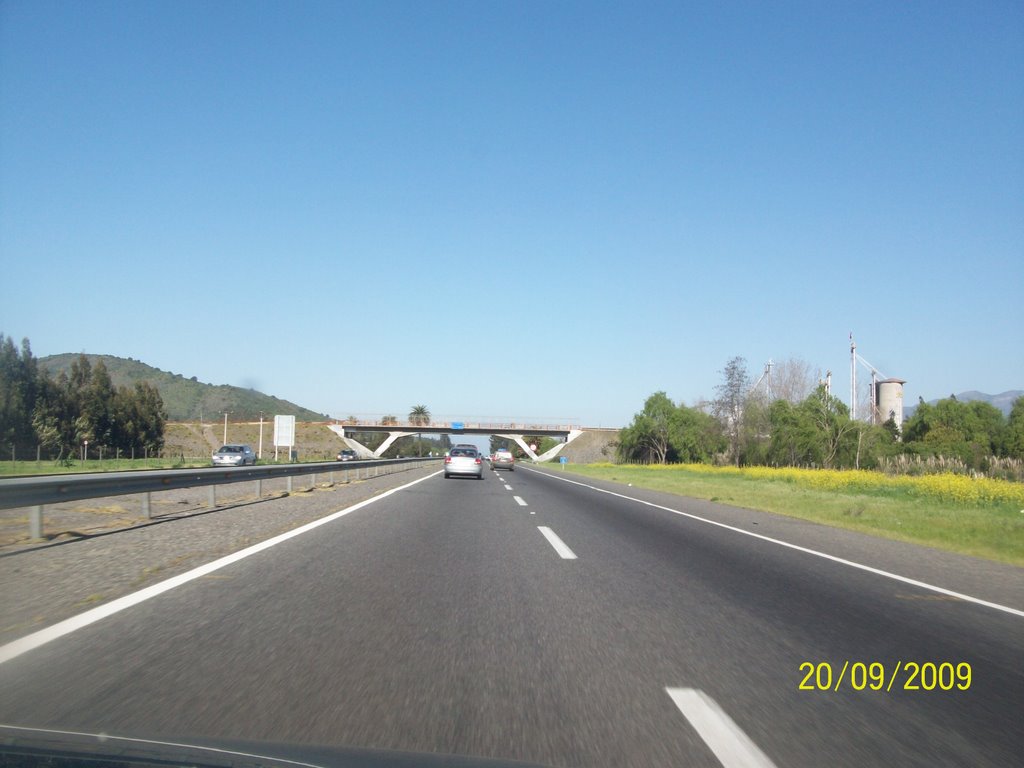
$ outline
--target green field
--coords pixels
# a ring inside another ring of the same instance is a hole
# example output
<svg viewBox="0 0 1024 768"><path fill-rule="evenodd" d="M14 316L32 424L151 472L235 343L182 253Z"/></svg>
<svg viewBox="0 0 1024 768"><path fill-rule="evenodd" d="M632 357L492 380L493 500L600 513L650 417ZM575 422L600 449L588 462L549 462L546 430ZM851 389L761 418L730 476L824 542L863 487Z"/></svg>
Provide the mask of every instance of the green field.
<svg viewBox="0 0 1024 768"><path fill-rule="evenodd" d="M758 467L750 470L683 465L668 467L598 464L568 465L563 470L584 476L736 506L776 513L819 523L1017 565L1024 565L1024 484L943 476L924 478L890 477L877 473L816 470L774 470Z"/></svg>

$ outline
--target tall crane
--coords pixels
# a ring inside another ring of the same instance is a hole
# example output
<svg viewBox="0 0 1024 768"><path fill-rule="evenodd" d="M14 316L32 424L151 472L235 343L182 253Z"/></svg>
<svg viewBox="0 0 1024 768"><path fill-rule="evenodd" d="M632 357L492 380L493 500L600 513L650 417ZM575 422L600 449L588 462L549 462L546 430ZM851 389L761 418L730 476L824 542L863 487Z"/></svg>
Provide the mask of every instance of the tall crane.
<svg viewBox="0 0 1024 768"><path fill-rule="evenodd" d="M851 358L850 367L851 392L850 399L850 419L857 419L857 366L858 362L866 367L871 372L872 382L870 393L871 411L871 417L873 421L877 412L877 405L876 398L878 378L888 378L869 362L857 353L856 343L851 331L849 338Z"/></svg>
<svg viewBox="0 0 1024 768"><path fill-rule="evenodd" d="M756 391L763 381L766 385L766 401L770 403L772 401L771 378L771 370L774 364L771 358L766 363L762 373L758 380L749 388L748 395Z"/></svg>

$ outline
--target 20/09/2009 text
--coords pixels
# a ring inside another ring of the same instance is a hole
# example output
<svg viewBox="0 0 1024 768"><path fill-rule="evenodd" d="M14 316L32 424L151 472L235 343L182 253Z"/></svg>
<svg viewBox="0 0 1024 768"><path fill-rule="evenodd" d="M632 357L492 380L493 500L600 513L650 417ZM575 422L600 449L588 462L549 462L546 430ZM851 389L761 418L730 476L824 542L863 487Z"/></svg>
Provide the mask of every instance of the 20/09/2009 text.
<svg viewBox="0 0 1024 768"><path fill-rule="evenodd" d="M802 662L798 668L803 675L798 690L838 692L842 687L858 691L869 690L890 692L894 689L909 691L935 691L969 690L972 679L972 671L970 663L898 661L889 667L881 662L851 662L847 659L840 668L828 662Z"/></svg>

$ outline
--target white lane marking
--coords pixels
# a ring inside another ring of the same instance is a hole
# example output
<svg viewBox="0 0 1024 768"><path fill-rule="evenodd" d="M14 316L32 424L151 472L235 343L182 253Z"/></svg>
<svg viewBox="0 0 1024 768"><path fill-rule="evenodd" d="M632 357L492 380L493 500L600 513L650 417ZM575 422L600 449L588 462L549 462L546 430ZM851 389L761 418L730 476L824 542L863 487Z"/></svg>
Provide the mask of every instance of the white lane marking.
<svg viewBox="0 0 1024 768"><path fill-rule="evenodd" d="M204 576L326 524L440 474L441 470L390 490L287 532L136 592L117 599L6 644L0 647L0 664L13 659L20 655L177 587Z"/></svg>
<svg viewBox="0 0 1024 768"><path fill-rule="evenodd" d="M549 527L541 526L537 527L560 556L564 559L578 559L575 554Z"/></svg>
<svg viewBox="0 0 1024 768"><path fill-rule="evenodd" d="M201 750L205 757L213 754L245 758L261 762L286 764L311 768L321 768L315 764L300 762L281 758L269 757L219 748L172 742L116 736L69 731L62 731L0 724L0 731L6 731L13 732L15 738L24 733L41 733L44 737L53 735L82 737L93 739L97 743L119 742L149 746L154 745L178 749Z"/></svg>
<svg viewBox="0 0 1024 768"><path fill-rule="evenodd" d="M774 768L774 764L736 724L713 699L700 690L685 688L665 688L666 692L725 768Z"/></svg>
<svg viewBox="0 0 1024 768"><path fill-rule="evenodd" d="M573 484L599 492L665 511L755 538L861 570L927 590L1004 612L1024 618L1024 611L943 588L822 552L794 544L671 508L551 474L538 470L528 470L549 476L554 479Z"/></svg>
<svg viewBox="0 0 1024 768"><path fill-rule="evenodd" d="M511 491L513 490L511 486L505 483L504 488L507 490Z"/></svg>
<svg viewBox="0 0 1024 768"><path fill-rule="evenodd" d="M518 505L523 506L528 506L527 502L526 502L519 496L513 496L514 500L516 501Z"/></svg>

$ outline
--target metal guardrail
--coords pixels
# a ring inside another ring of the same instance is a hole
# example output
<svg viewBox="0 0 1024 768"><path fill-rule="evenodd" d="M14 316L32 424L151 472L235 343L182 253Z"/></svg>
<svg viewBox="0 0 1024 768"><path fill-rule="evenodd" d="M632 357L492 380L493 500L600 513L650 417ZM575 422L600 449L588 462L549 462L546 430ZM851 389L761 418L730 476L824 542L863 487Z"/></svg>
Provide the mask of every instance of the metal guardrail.
<svg viewBox="0 0 1024 768"><path fill-rule="evenodd" d="M143 494L142 506L146 517L150 517L150 493L185 488L210 487L210 506L216 506L215 486L245 482L257 482L257 496L261 495L260 483L264 480L287 478L290 492L292 477L334 473L341 471L367 477L376 476L381 468L404 464L419 464L441 460L437 457L386 459L347 462L324 462L230 468L216 467L54 475L0 479L0 509L30 507L31 511L29 522L31 539L42 538L43 507L48 504L112 496Z"/></svg>

